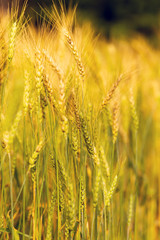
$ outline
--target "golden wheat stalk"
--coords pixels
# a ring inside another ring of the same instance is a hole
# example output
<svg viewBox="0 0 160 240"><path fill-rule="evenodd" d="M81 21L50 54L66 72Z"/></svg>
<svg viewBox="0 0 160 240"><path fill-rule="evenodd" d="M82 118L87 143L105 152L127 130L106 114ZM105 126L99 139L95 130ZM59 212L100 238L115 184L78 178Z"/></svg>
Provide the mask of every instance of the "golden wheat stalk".
<svg viewBox="0 0 160 240"><path fill-rule="evenodd" d="M117 80L113 85L109 91L107 95L104 99L100 107L99 112L100 112L107 107L109 103L113 97L114 94L116 90L119 85L120 81L121 83L122 77L124 75L120 75Z"/></svg>
<svg viewBox="0 0 160 240"><path fill-rule="evenodd" d="M15 39L17 31L17 22L15 21L12 25L10 35L9 42L8 55L8 59L9 63L11 62L14 54L15 43Z"/></svg>
<svg viewBox="0 0 160 240"><path fill-rule="evenodd" d="M118 177L117 174L114 178L110 188L108 192L107 191L107 195L105 201L105 206L109 207L110 205L110 201L116 188L117 184Z"/></svg>
<svg viewBox="0 0 160 240"><path fill-rule="evenodd" d="M28 110L29 104L29 99L30 95L31 85L29 74L26 70L25 72L25 76L24 74L25 80L24 92L23 101L23 106L24 116L26 116Z"/></svg>
<svg viewBox="0 0 160 240"><path fill-rule="evenodd" d="M9 153L11 149L11 145L13 144L14 136L15 138L18 127L20 121L22 117L22 111L20 110L17 114L14 121L12 126L10 130L11 131L6 131L3 133L2 142L3 146L6 150Z"/></svg>
<svg viewBox="0 0 160 240"><path fill-rule="evenodd" d="M61 126L62 132L67 133L68 127L68 121L65 115L66 110L65 95L65 86L63 77L63 73L62 71L55 62L51 56L49 56L49 54L44 50L43 49L43 53L44 55L46 60L52 68L57 75L59 79L59 87L60 91L59 98L59 110L61 117L60 115L61 122Z"/></svg>
<svg viewBox="0 0 160 240"><path fill-rule="evenodd" d="M1 92L1 87L4 82L4 78L6 73L7 59L7 48L5 39L4 35L4 31L2 31L2 33L0 28L0 53L1 51L0 60L0 90ZM1 24L0 27L1 28Z"/></svg>
<svg viewBox="0 0 160 240"><path fill-rule="evenodd" d="M45 59L47 62L52 68L57 75L59 79L59 80L63 80L63 72L62 71L57 64L49 54L44 50L43 49L43 54L45 57Z"/></svg>
<svg viewBox="0 0 160 240"><path fill-rule="evenodd" d="M43 74L44 70L43 61L42 55L40 51L40 50L37 49L35 53L35 64L36 74L35 78L36 84L36 89L39 97L43 86Z"/></svg>
<svg viewBox="0 0 160 240"><path fill-rule="evenodd" d="M72 91L69 98L70 112L71 114L74 113L76 124L77 127L80 132L81 129L81 123L79 114L79 110L78 108L76 99L74 91Z"/></svg>
<svg viewBox="0 0 160 240"><path fill-rule="evenodd" d="M36 179L35 178L36 170L36 166L39 154L40 154L40 152L42 149L44 145L44 141L42 140L40 140L40 141L32 155L29 160L29 169L31 170L32 176L32 180L34 183Z"/></svg>
<svg viewBox="0 0 160 240"><path fill-rule="evenodd" d="M50 206L48 212L48 218L47 229L47 233L46 240L51 240L52 238L52 221L54 209L56 201L56 192L54 189L51 196Z"/></svg>
<svg viewBox="0 0 160 240"><path fill-rule="evenodd" d="M81 127L81 128L86 145L87 149L87 150L90 156L93 160L95 165L98 166L99 166L100 163L99 158L97 154L97 151L93 143L92 142L88 132L86 123L82 115L80 115Z"/></svg>
<svg viewBox="0 0 160 240"><path fill-rule="evenodd" d="M50 83L48 75L45 75L43 79L43 84L45 89L47 93L48 98L51 105L54 109L56 113L60 113L59 112L56 100L54 98L53 89L51 83Z"/></svg>
<svg viewBox="0 0 160 240"><path fill-rule="evenodd" d="M66 39L68 45L74 57L77 64L77 66L79 73L82 78L86 77L85 76L84 66L83 65L77 49L73 41L71 36L67 30L67 29L64 28L63 31L63 33Z"/></svg>
<svg viewBox="0 0 160 240"><path fill-rule="evenodd" d="M133 96L133 91L134 90L130 89L130 99L129 97L130 106L131 116L134 130L137 132L138 130L139 124L139 120L137 114L136 107L135 106L135 102Z"/></svg>
<svg viewBox="0 0 160 240"><path fill-rule="evenodd" d="M118 124L119 112L119 103L116 101L113 108L112 121L112 136L113 144L115 144L117 139L118 133L118 126L119 128Z"/></svg>
<svg viewBox="0 0 160 240"><path fill-rule="evenodd" d="M98 203L99 186L101 177L101 173L99 168L94 169L97 170L95 172L96 176L94 181L93 194L93 206L95 209Z"/></svg>
<svg viewBox="0 0 160 240"><path fill-rule="evenodd" d="M46 106L48 105L46 96L45 95L44 89L43 89L40 94L40 104L42 112L42 117L44 120L46 116L45 111Z"/></svg>
<svg viewBox="0 0 160 240"><path fill-rule="evenodd" d="M109 177L110 179L110 170L108 162L106 158L105 157L104 151L102 147L100 147L99 152L100 161L101 171L103 176L106 182L108 179Z"/></svg>

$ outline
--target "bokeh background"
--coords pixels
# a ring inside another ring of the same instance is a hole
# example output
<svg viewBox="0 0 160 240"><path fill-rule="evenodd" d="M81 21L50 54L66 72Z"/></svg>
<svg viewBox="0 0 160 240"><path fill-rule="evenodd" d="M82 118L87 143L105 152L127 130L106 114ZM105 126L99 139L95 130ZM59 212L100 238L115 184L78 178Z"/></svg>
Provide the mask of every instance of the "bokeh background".
<svg viewBox="0 0 160 240"><path fill-rule="evenodd" d="M64 0L66 6L78 4L77 13L77 17L80 23L87 20L91 22L97 32L101 32L109 39L113 37L119 38L120 37L131 36L136 33L144 35L149 39L154 46L159 46L159 38L156 37L160 35L160 0L97 0L74 0L70 1L68 0ZM28 13L32 20L36 25L38 19L36 12L41 14L41 10L40 6L47 8L51 8L52 4L52 0L40 0L36 1L32 0L28 0L27 15ZM17 0L0 0L0 5L6 9L8 5L10 5ZM58 5L59 0L54 0L53 2ZM20 0L20 4L21 6L25 0Z"/></svg>

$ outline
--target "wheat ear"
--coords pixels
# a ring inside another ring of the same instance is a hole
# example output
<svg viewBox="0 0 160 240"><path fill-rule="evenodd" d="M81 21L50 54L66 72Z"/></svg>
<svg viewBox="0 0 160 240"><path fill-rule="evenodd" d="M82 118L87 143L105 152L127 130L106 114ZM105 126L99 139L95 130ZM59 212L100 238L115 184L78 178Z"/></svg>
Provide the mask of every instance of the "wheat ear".
<svg viewBox="0 0 160 240"><path fill-rule="evenodd" d="M31 85L29 74L26 70L25 72L25 76L24 74L25 80L24 92L23 101L23 106L24 116L26 116L28 110L29 104L29 99L30 95Z"/></svg>
<svg viewBox="0 0 160 240"><path fill-rule="evenodd" d="M118 124L119 110L119 103L116 101L113 108L112 121L112 132L113 140L113 144L115 144L117 139L118 133Z"/></svg>
<svg viewBox="0 0 160 240"><path fill-rule="evenodd" d="M130 89L130 99L129 97L130 106L131 116L134 130L137 132L138 131L139 123L139 122L136 110L135 103L133 96L133 91L134 90Z"/></svg>
<svg viewBox="0 0 160 240"><path fill-rule="evenodd" d="M122 75L120 75L116 82L115 82L109 91L107 95L104 99L100 107L99 112L100 112L107 107L114 94L122 79Z"/></svg>
<svg viewBox="0 0 160 240"><path fill-rule="evenodd" d="M82 115L80 115L81 127L81 128L86 145L87 149L87 150L90 156L93 160L95 165L98 166L99 166L100 162L98 157L96 149L92 142L88 132L86 123Z"/></svg>
<svg viewBox="0 0 160 240"><path fill-rule="evenodd" d="M56 192L57 191L53 190L51 197L50 205L48 213L48 220L47 229L47 233L46 240L51 240L52 238L52 221L53 213L56 201Z"/></svg>
<svg viewBox="0 0 160 240"><path fill-rule="evenodd" d="M83 65L77 49L72 39L70 34L69 33L65 28L64 30L64 35L66 39L68 45L74 57L77 64L77 66L79 73L82 78L84 78L85 74L84 67Z"/></svg>
<svg viewBox="0 0 160 240"><path fill-rule="evenodd" d="M31 170L32 176L32 180L34 183L36 179L35 178L36 170L36 166L38 158L39 155L41 150L42 150L44 143L44 142L42 139L37 146L35 150L29 160L29 169Z"/></svg>
<svg viewBox="0 0 160 240"><path fill-rule="evenodd" d="M15 21L12 25L10 35L9 41L8 56L8 62L10 63L12 60L14 53L15 43L15 39L17 31L17 22Z"/></svg>
<svg viewBox="0 0 160 240"><path fill-rule="evenodd" d="M105 204L108 208L110 205L110 201L116 188L117 184L118 177L117 174L114 178L110 188L108 192L107 191L107 196L105 202Z"/></svg>

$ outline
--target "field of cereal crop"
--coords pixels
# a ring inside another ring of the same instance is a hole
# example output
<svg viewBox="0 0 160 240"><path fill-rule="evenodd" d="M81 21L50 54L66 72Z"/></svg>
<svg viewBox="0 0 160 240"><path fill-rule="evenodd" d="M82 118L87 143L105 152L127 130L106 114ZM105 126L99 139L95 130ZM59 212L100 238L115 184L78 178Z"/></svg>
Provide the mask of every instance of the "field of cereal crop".
<svg viewBox="0 0 160 240"><path fill-rule="evenodd" d="M49 21L42 20L42 24L36 28L31 25L29 20L24 17L25 7L19 16L16 11L0 15L0 240L7 240L31 239L36 240L46 239L95 240L158 240L160 236L160 50L152 48L144 38L138 36L128 40L113 40L109 42L102 37L97 37L89 24L85 23L81 26L75 21L75 8L67 12L62 5L60 11L53 6L53 12L44 11Z"/></svg>

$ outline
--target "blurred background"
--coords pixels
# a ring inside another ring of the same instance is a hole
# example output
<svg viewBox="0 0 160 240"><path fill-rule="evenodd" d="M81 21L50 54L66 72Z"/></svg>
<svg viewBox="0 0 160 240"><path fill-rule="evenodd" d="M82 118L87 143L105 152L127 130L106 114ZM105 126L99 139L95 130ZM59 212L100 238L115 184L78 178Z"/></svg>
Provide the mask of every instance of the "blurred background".
<svg viewBox="0 0 160 240"><path fill-rule="evenodd" d="M101 32L109 39L113 37L127 37L131 36L136 33L144 35L154 44L158 44L157 36L159 35L160 23L160 0L97 0L74 0L70 1L68 0L64 0L67 7L69 2L73 5L78 4L77 16L80 23L83 23L84 20L89 20L97 31L97 32ZM38 18L35 12L41 13L40 5L46 8L51 8L52 4L52 0L40 0L36 1L32 0L28 0L27 14L31 17L33 22L36 24ZM0 0L0 4L3 8L7 9L7 7L17 0ZM21 6L25 0L20 0L20 4ZM54 0L54 3L58 5L58 0Z"/></svg>

